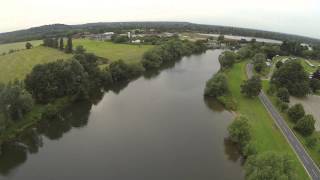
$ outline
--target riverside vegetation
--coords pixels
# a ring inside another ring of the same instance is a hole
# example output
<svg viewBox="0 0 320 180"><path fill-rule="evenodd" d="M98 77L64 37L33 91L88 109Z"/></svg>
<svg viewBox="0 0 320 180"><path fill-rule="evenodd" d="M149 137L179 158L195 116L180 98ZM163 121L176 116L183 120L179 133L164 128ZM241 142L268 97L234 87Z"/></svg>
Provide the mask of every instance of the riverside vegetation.
<svg viewBox="0 0 320 180"><path fill-rule="evenodd" d="M77 47L73 52L73 57L67 61L59 60L59 61L36 65L26 77L24 81L16 81L12 83L4 84L0 86L1 127L0 142L4 142L13 138L24 130L42 119L49 118L60 111L66 106L78 101L88 100L90 96L94 95L94 92L99 92L110 89L113 86L124 82L128 82L146 71L159 68L166 63L174 62L180 59L184 56L206 51L206 46L201 42L195 42L183 41L173 38L151 49L144 54L142 62L134 64L128 64L121 60L114 61L104 67L99 66L100 58L91 53L86 53L84 47Z"/></svg>
<svg viewBox="0 0 320 180"><path fill-rule="evenodd" d="M308 179L307 175L295 154L279 130L274 128L274 122L266 110L257 97L262 88L262 82L257 75L248 80L246 76L246 66L249 58L254 63L260 64L267 62L259 60L270 56L271 57L277 54L281 54L280 47L275 47L278 45L269 45L261 43L251 43L246 46L241 48L237 53L229 51L224 52L219 59L221 66L221 70L208 81L204 92L205 96L210 96L214 97L228 109L235 111L236 117L234 121L228 128L230 140L238 145L241 153L245 159L245 169L246 179L277 179L281 178L290 179ZM294 86L299 82L309 88L309 80L304 78L304 74L294 71L290 73L299 73L295 78L291 78L288 86L284 83L279 83L279 86L274 85L274 90L283 104L288 100L289 94L304 95L309 92L303 88L299 90L293 90L300 85ZM314 129L314 121L311 115L304 115L299 118L300 123L295 126L296 131L305 134L312 133ZM226 104L225 99L232 99L235 108L230 108ZM273 80L278 79L280 73L275 72ZM310 144L314 144L314 140L309 140ZM228 98L219 98L224 96ZM258 76L261 73L257 72Z"/></svg>

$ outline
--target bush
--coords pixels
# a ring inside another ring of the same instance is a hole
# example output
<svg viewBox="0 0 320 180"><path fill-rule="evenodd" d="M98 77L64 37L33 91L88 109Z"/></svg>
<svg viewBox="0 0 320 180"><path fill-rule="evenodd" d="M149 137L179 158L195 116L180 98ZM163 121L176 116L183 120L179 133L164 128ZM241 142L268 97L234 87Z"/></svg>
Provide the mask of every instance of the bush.
<svg viewBox="0 0 320 180"><path fill-rule="evenodd" d="M262 88L262 83L259 77L255 76L254 76L248 80L244 81L242 85L241 86L241 93L247 95L245 96L251 97L258 96Z"/></svg>
<svg viewBox="0 0 320 180"><path fill-rule="evenodd" d="M305 112L303 106L300 104L295 104L294 106L290 107L288 111L288 115L291 121L292 120L293 122L297 122L300 119L305 116Z"/></svg>
<svg viewBox="0 0 320 180"><path fill-rule="evenodd" d="M243 152L244 147L250 142L251 138L251 128L246 117L242 116L240 116L236 118L230 126L229 124L228 130L230 138L230 140L234 142L239 144L240 147L242 152Z"/></svg>
<svg viewBox="0 0 320 180"><path fill-rule="evenodd" d="M315 137L309 137L307 138L306 139L306 143L307 147L311 148L312 149L316 146L318 139Z"/></svg>
<svg viewBox="0 0 320 180"><path fill-rule="evenodd" d="M286 112L284 111L288 110L289 106L288 103L284 102L278 98L276 100L276 104L278 108L279 108L281 112Z"/></svg>
<svg viewBox="0 0 320 180"><path fill-rule="evenodd" d="M275 85L278 89L279 88L283 87L287 89L291 95L295 96L300 97L306 96L309 92L310 91L309 84L309 79L308 75L300 63L295 61L290 61L285 63L286 64L282 66L278 69L276 69L271 79L271 83Z"/></svg>
<svg viewBox="0 0 320 180"><path fill-rule="evenodd" d="M2 112L6 115L7 119L15 120L19 120L23 118L23 117L26 113L30 112L34 104L34 102L30 94L23 88L23 84L21 82L17 81L16 81L0 88L0 108Z"/></svg>
<svg viewBox="0 0 320 180"><path fill-rule="evenodd" d="M227 79L225 75L221 73L216 73L212 78L207 81L204 94L206 96L214 97L218 97L221 96L225 94L229 91L228 88Z"/></svg>
<svg viewBox="0 0 320 180"><path fill-rule="evenodd" d="M231 95L223 95L216 98L227 110L233 110L233 111L237 110L237 104L234 99Z"/></svg>
<svg viewBox="0 0 320 180"><path fill-rule="evenodd" d="M312 115L307 115L305 116L299 120L298 121L295 126L295 129L303 135L307 136L312 134L315 129L315 121Z"/></svg>
<svg viewBox="0 0 320 180"><path fill-rule="evenodd" d="M293 179L294 177L295 171L293 162L291 157L281 154L274 152L265 152L252 156L250 156L247 160L245 164L246 178L248 180L267 180L286 179Z"/></svg>
<svg viewBox="0 0 320 180"><path fill-rule="evenodd" d="M287 89L285 88L279 88L277 92L277 97L282 101L288 103L290 102L289 97L290 99L290 95Z"/></svg>
<svg viewBox="0 0 320 180"><path fill-rule="evenodd" d="M41 119L44 120L53 120L57 118L58 116L59 118L59 112L58 108L57 108L53 105L52 104L48 104L45 109L41 116Z"/></svg>
<svg viewBox="0 0 320 180"><path fill-rule="evenodd" d="M235 62L236 62L237 54L231 51L226 51L219 56L219 61L222 68L228 68L232 67Z"/></svg>
<svg viewBox="0 0 320 180"><path fill-rule="evenodd" d="M129 79L139 75L144 71L144 68L140 65L142 64L127 64L125 63L121 60L113 62L109 65L109 66L107 71L110 72L112 79L113 82L116 83L114 82L128 81Z"/></svg>

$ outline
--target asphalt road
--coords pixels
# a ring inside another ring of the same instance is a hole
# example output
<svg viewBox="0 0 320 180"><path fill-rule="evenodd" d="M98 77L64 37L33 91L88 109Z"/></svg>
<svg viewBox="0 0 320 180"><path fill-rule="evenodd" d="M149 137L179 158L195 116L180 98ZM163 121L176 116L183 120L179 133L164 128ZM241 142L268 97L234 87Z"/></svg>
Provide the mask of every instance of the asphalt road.
<svg viewBox="0 0 320 180"><path fill-rule="evenodd" d="M279 128L293 149L312 180L320 180L320 171L318 167L314 162L310 156L308 154L300 142L288 126L287 124L276 108L273 105L269 99L265 94L263 91L258 95L260 100L273 118ZM253 76L253 66L252 64L248 64L246 69L247 73L247 75L249 78Z"/></svg>

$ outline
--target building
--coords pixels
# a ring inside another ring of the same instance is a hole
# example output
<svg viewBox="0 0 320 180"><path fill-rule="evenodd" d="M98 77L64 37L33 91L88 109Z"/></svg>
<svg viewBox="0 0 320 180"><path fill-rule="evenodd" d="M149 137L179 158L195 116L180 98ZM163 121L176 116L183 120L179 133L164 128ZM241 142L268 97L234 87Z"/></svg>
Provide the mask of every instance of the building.
<svg viewBox="0 0 320 180"><path fill-rule="evenodd" d="M88 38L92 40L96 40L100 41L111 40L112 36L116 33L112 32L106 32L102 34L94 34L86 35L85 38Z"/></svg>

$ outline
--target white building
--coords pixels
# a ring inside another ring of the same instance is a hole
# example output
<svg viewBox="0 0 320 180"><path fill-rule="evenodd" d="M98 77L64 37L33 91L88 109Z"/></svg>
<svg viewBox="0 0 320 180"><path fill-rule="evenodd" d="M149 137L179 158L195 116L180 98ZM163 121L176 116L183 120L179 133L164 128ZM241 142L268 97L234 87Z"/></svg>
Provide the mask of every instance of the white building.
<svg viewBox="0 0 320 180"><path fill-rule="evenodd" d="M106 32L102 34L93 34L85 36L86 37L92 40L98 40L100 41L111 40L112 36L116 33L112 32Z"/></svg>

